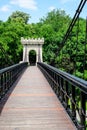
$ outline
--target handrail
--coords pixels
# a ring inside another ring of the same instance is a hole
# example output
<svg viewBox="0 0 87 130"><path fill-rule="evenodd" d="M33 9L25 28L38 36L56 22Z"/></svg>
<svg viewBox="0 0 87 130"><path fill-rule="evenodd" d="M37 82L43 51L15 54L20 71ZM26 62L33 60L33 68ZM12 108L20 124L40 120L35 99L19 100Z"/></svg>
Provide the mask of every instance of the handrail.
<svg viewBox="0 0 87 130"><path fill-rule="evenodd" d="M24 69L25 68L27 67L28 63L26 62L22 63L21 63L13 65L9 67L7 67L3 69L0 70L0 100L3 98L13 84Z"/></svg>
<svg viewBox="0 0 87 130"><path fill-rule="evenodd" d="M23 62L25 63L20 63L7 67L0 70L0 74L6 72L6 71L14 69L14 68L19 66L23 66L27 64L27 62Z"/></svg>
<svg viewBox="0 0 87 130"><path fill-rule="evenodd" d="M87 117L86 113L87 107L86 109L87 105L87 81L85 81L82 79L76 77L60 70L49 65L44 63L37 63L37 65L41 70L50 84L52 88L55 92L57 96L60 100L69 114L73 121L77 127L78 129L82 130L86 130L87 126L86 121L87 123Z"/></svg>
<svg viewBox="0 0 87 130"><path fill-rule="evenodd" d="M71 82L72 86L74 83L75 85L79 86L80 89L85 93L87 94L87 81L84 80L77 77L68 73L65 72L61 70L58 69L52 66L48 65L48 64L40 63L40 64L43 64L46 65L49 68L54 71L55 73L60 74L60 76L67 80L67 81ZM38 63L39 64L39 63Z"/></svg>

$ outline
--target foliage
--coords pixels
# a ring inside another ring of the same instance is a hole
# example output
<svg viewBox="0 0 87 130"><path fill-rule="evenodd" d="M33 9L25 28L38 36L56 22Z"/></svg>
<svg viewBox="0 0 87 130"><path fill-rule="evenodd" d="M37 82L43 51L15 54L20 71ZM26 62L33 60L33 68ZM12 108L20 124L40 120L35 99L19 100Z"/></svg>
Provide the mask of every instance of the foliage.
<svg viewBox="0 0 87 130"><path fill-rule="evenodd" d="M44 61L54 66L55 66L56 62L56 58L58 53L58 50L60 46L60 43L67 29L68 24L69 24L71 19L70 18L68 15L66 15L65 11L61 10L54 10L48 13L46 19L45 17L40 20L42 21L40 21L42 25L40 29L42 31L40 31L42 35L40 36L43 36L45 39L45 43L43 47L44 48L43 50L44 54L43 52L44 56Z"/></svg>
<svg viewBox="0 0 87 130"><path fill-rule="evenodd" d="M81 78L85 78L83 79L87 80L87 74L86 76L87 68L87 50L86 39L87 41L86 36L86 30L85 26L86 27L85 23L86 23L84 19L80 18L79 21L79 28L76 27L78 27L78 23L77 22L74 28L73 27L72 33L70 39L68 39L66 43L62 49L59 55L60 58L61 56L60 60L58 57L57 59L57 63L61 63L59 65L59 68L77 76ZM65 61L64 63L64 56L66 60ZM68 59L66 57L68 54ZM67 61L67 59L68 60L68 64Z"/></svg>
<svg viewBox="0 0 87 130"><path fill-rule="evenodd" d="M9 23L10 21L19 22L25 22L23 23L27 24L30 17L30 15L26 13L19 11L15 11L17 12L13 12L12 14L8 19Z"/></svg>
<svg viewBox="0 0 87 130"><path fill-rule="evenodd" d="M87 41L85 31L86 31L85 26L86 28L86 23L84 19L80 18L79 23L79 28L78 25L78 20L72 31L70 38L69 38L64 46L62 46L62 41L69 25L72 19L66 14L64 10L54 10L50 12L48 12L46 16L40 19L40 22L39 22L35 24L33 23L29 24L28 21L30 19L30 15L20 11L13 12L11 16L10 15L8 19L6 22L0 21L0 41L1 45L4 49L6 53L6 55L9 55L10 61L11 59L14 63L18 63L22 58L23 48L20 42L21 37L28 38L36 38L40 37L40 38L44 37L45 41L44 45L43 46L43 60L49 64L59 68L70 73L75 75L81 78L83 78L87 80ZM0 61L0 66L3 65L5 60L5 57L3 57L3 53L0 49L0 60L1 58L4 59L1 63ZM32 60L33 52L32 54L31 58ZM60 50L61 46L63 48Z"/></svg>

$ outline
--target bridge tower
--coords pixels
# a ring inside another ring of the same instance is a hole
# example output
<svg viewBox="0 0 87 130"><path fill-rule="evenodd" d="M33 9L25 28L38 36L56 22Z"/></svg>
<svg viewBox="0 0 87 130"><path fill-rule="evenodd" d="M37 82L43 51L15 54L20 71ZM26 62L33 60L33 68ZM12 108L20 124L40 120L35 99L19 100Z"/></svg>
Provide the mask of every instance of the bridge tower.
<svg viewBox="0 0 87 130"><path fill-rule="evenodd" d="M34 38L30 39L31 38L27 39L24 39L22 36L21 41L21 42L23 46L23 62L29 62L30 64L29 57L29 53L32 49L33 50L36 52L36 63L39 62L43 62L42 55L42 46L44 43L44 38L40 39L41 38L35 39L37 38L33 39Z"/></svg>

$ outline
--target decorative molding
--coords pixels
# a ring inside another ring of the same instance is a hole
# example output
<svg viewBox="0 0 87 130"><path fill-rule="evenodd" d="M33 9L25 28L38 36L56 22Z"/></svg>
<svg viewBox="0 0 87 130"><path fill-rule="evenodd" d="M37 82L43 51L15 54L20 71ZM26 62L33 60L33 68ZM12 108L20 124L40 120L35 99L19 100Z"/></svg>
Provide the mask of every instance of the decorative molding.
<svg viewBox="0 0 87 130"><path fill-rule="evenodd" d="M36 39L31 38L25 39L22 37L21 38L21 42L23 45L28 44L44 44L44 38L34 38Z"/></svg>

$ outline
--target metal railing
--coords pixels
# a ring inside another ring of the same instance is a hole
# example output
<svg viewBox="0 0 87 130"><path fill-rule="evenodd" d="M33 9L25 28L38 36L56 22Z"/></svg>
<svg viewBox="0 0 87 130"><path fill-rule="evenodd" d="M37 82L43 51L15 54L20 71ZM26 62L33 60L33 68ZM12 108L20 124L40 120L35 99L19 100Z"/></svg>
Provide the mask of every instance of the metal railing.
<svg viewBox="0 0 87 130"><path fill-rule="evenodd" d="M16 64L6 68L0 70L0 101L8 91L13 84L24 69L25 68L27 67L28 63L26 62L24 63Z"/></svg>
<svg viewBox="0 0 87 130"><path fill-rule="evenodd" d="M42 63L37 63L37 65L43 73L46 78L50 84L52 88L55 92L57 96L60 100L63 105L73 121L79 130L86 130L87 128L87 81L85 81L81 79L71 75L67 73L53 67L49 65Z"/></svg>

